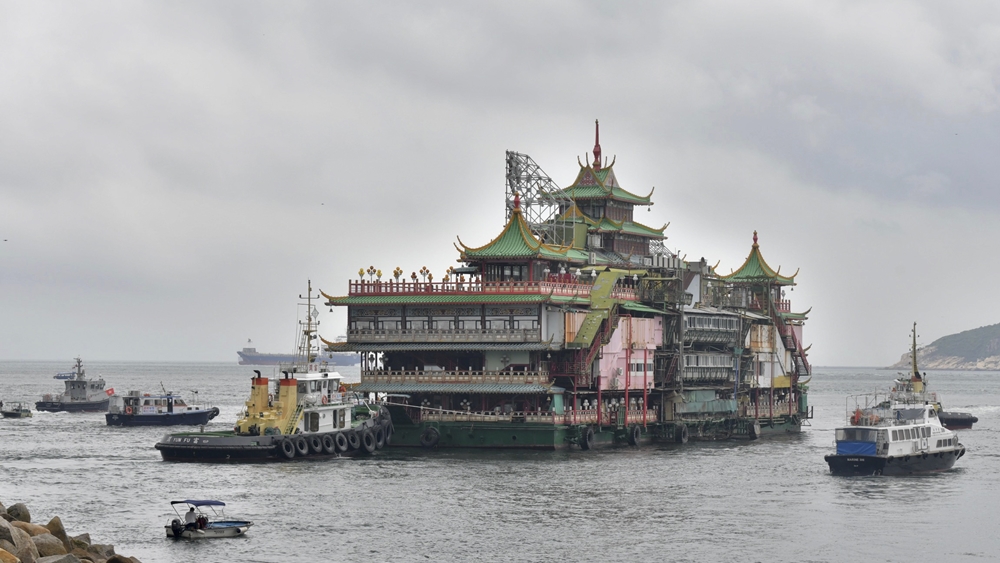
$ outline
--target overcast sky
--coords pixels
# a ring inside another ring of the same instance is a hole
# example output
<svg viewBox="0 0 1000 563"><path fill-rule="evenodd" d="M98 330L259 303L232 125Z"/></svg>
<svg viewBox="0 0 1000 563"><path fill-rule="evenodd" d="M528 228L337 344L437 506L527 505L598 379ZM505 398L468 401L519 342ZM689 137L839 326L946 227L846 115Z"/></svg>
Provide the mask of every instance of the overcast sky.
<svg viewBox="0 0 1000 563"><path fill-rule="evenodd" d="M791 298L794 310L813 308L804 333L814 365L889 365L906 351L910 322L920 322L921 341L1000 321L1000 223L998 85L1000 81L1000 5L995 2L505 2L496 3L0 2L0 359L199 360L231 361L249 337L261 351L292 351L298 299L308 280L329 294L343 294L360 267L431 269L437 278L456 260L455 236L474 246L487 242L503 227L504 150L529 153L560 186L570 184L593 141L593 119L601 119L601 144L624 188L643 195L656 186L652 210L636 217L650 226L669 222L667 246L729 272L746 258L755 229L767 261L784 274L801 269ZM321 332L329 340L344 332L345 311L323 309Z"/></svg>

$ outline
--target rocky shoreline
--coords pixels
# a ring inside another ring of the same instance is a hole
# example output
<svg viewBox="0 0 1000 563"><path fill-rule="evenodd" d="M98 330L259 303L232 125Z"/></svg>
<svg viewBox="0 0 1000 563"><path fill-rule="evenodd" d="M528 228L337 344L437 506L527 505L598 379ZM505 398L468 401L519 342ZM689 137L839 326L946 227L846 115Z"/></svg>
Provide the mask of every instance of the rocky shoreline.
<svg viewBox="0 0 1000 563"><path fill-rule="evenodd" d="M24 503L17 503L6 509L0 502L0 563L141 563L137 558L116 554L113 545L92 543L89 533L69 537L59 516L54 516L46 525L32 524L30 511Z"/></svg>

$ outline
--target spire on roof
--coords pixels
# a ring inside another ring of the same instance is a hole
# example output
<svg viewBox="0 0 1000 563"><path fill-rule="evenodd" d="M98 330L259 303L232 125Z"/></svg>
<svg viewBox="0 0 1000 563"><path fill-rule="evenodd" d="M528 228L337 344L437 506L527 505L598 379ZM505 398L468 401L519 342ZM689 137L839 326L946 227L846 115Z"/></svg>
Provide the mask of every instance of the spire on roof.
<svg viewBox="0 0 1000 563"><path fill-rule="evenodd" d="M520 210L520 197L519 192L515 192L514 197L514 209L516 210Z"/></svg>
<svg viewBox="0 0 1000 563"><path fill-rule="evenodd" d="M601 170L601 148L599 142L599 121L595 119L595 145L593 151L594 157L594 161L593 166L594 170Z"/></svg>

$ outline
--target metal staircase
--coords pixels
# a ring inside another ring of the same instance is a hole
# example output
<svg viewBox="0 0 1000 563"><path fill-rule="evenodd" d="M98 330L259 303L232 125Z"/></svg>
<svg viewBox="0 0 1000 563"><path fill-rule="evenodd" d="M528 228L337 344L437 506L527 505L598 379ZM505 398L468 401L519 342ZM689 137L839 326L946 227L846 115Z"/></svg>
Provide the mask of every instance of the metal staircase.
<svg viewBox="0 0 1000 563"><path fill-rule="evenodd" d="M286 435L292 434L297 426L302 414L303 409L303 405L299 404L296 409L285 428L284 433Z"/></svg>

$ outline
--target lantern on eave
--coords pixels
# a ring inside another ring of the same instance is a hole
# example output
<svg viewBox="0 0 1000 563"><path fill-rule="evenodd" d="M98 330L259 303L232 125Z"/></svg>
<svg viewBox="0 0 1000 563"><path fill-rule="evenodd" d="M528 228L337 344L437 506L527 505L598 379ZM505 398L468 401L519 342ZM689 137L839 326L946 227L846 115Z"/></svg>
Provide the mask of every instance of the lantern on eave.
<svg viewBox="0 0 1000 563"><path fill-rule="evenodd" d="M400 277L403 273L403 270L399 267L397 266L393 271L393 275L396 281L398 282Z"/></svg>
<svg viewBox="0 0 1000 563"><path fill-rule="evenodd" d="M361 268L360 268L358 272L359 274L359 279L360 277L363 281L364 274L365 276L365 271L363 267Z"/></svg>
<svg viewBox="0 0 1000 563"><path fill-rule="evenodd" d="M367 271L368 275L369 275L371 280L374 280L374 277L377 270L374 266L370 266Z"/></svg>
<svg viewBox="0 0 1000 563"><path fill-rule="evenodd" d="M417 274L416 272L412 272L410 277L413 282L416 282L417 278Z"/></svg>
<svg viewBox="0 0 1000 563"><path fill-rule="evenodd" d="M428 268L424 265L420 270L419 272L421 276L422 280L426 280L430 272Z"/></svg>

